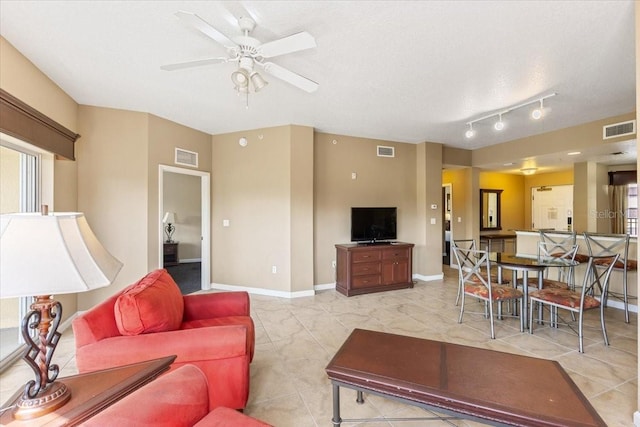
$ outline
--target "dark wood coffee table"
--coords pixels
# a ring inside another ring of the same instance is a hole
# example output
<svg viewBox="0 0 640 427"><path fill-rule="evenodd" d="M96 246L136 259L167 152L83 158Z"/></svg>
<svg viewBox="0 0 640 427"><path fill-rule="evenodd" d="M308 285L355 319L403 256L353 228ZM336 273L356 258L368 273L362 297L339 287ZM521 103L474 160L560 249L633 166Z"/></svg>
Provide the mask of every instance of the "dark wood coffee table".
<svg viewBox="0 0 640 427"><path fill-rule="evenodd" d="M365 420L342 419L340 413L340 386L356 390L358 403L363 403L363 392L371 393L459 418L465 418L492 425L527 426L607 426L558 362L536 358L448 343L379 332L355 329L325 369L333 385L333 426L340 426L342 422Z"/></svg>
<svg viewBox="0 0 640 427"><path fill-rule="evenodd" d="M28 420L14 420L10 409L3 412L0 418L0 425L16 427L57 426L74 426L79 424L151 381L167 370L177 356L169 356L163 358L87 373L57 379L62 382L71 390L71 399L63 406L54 411L40 417ZM13 404L22 394L24 390L18 390L1 408L10 408Z"/></svg>

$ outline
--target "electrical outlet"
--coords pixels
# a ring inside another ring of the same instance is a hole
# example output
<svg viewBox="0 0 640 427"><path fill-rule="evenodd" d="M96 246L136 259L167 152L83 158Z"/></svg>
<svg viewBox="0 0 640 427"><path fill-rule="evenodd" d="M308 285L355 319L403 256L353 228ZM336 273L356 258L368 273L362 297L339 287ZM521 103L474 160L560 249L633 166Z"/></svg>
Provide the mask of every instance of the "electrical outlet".
<svg viewBox="0 0 640 427"><path fill-rule="evenodd" d="M336 262L334 259L332 262L332 268L334 268L335 270L336 266Z"/></svg>
<svg viewBox="0 0 640 427"><path fill-rule="evenodd" d="M277 268L274 264L274 266L272 266L272 273L275 274L277 273Z"/></svg>

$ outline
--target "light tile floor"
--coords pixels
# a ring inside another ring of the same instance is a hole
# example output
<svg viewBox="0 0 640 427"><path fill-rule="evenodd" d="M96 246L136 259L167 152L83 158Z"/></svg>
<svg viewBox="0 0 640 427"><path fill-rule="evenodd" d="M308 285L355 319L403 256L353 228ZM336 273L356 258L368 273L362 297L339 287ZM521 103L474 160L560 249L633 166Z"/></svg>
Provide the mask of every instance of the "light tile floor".
<svg viewBox="0 0 640 427"><path fill-rule="evenodd" d="M577 336L567 331L566 326L554 331L545 326L537 326L533 335L519 332L517 319L496 320L496 340L489 339L489 322L480 315L466 314L462 324L457 323L459 308L454 305L457 286L457 272L444 266L445 280L416 283L415 288L352 297L348 298L332 290L319 292L313 297L289 299L252 295L252 314L256 327L256 355L251 367L251 391L246 413L280 427L303 427L330 426L332 413L331 386L323 369L352 330L356 327L431 339L556 360L561 364L610 427L633 425L633 414L637 407L637 315L633 314L631 324L624 324L621 310L609 309L606 315L610 346L604 347L599 329L586 329L585 354L577 353ZM424 410L374 396L365 396L365 404L355 404L355 392L345 390L342 394L342 413L345 418L381 417L381 421L362 424L367 427L394 426L402 427L451 425L474 426L479 424L467 421L446 422L442 421L384 421L385 417L426 417ZM21 361L0 375L0 399L3 403L23 384L33 376L31 370ZM61 376L76 374L72 332L68 330L64 333L53 360L61 366ZM596 310L588 313L587 325L595 327L600 324ZM469 303L468 309L481 307L477 304Z"/></svg>

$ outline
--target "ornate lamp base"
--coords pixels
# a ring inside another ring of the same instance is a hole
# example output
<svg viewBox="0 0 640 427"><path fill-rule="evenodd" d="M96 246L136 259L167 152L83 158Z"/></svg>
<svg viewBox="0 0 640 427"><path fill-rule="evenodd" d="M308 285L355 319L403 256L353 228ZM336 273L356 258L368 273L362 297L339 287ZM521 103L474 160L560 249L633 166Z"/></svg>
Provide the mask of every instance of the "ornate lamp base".
<svg viewBox="0 0 640 427"><path fill-rule="evenodd" d="M30 398L23 396L17 403L13 413L14 418L20 420L27 420L39 417L48 413L54 411L64 405L71 397L71 391L66 385L57 381L50 384L46 389L42 391L34 398Z"/></svg>

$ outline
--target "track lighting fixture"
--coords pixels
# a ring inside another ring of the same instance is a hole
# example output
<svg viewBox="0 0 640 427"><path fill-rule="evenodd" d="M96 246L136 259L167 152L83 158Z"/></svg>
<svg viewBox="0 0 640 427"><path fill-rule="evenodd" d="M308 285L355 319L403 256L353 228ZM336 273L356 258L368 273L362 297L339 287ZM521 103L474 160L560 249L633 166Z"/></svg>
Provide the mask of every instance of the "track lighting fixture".
<svg viewBox="0 0 640 427"><path fill-rule="evenodd" d="M475 131L473 129L473 124L471 123L469 123L469 128L465 133L466 138L471 138L475 135Z"/></svg>
<svg viewBox="0 0 640 427"><path fill-rule="evenodd" d="M486 115L468 122L465 124L469 126L469 128L465 133L465 138L471 138L475 136L476 132L473 128L473 124L478 122L497 117L498 119L494 124L494 129L501 132L505 127L505 123L502 119L502 116L512 111L532 104L539 103L539 106L531 112L531 116L534 120L538 120L542 118L544 114L544 105L543 101L546 99L558 95L554 92L529 101L514 105Z"/></svg>
<svg viewBox="0 0 640 427"><path fill-rule="evenodd" d="M532 111L531 116L534 120L538 120L542 117L544 105L543 104L543 99L540 99L540 106Z"/></svg>

